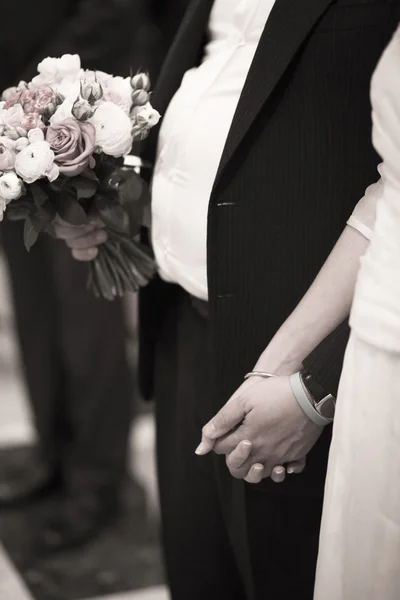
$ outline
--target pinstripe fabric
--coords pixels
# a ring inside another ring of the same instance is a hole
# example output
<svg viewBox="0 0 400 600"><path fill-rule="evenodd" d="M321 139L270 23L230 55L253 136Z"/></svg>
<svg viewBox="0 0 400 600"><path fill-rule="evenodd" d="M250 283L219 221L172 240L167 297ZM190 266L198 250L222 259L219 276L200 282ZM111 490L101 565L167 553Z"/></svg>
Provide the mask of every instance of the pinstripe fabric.
<svg viewBox="0 0 400 600"><path fill-rule="evenodd" d="M214 371L216 408L223 404L241 381L242 375L251 368L273 335L301 298L325 260L353 209L369 184L376 180L377 157L370 141L371 128L369 94L370 77L381 53L397 23L398 2L394 0L338 0L334 2L314 0L303 6L303 14L298 14L298 0L277 0L274 12L266 27L234 120L221 165L220 175L211 198L208 223L208 261L211 331L210 356ZM158 109L163 111L188 66L186 59L197 57L211 0L195 0L169 57L154 101ZM347 332L344 327L307 361L322 384L335 387L339 378ZM158 321L148 307L161 304L149 287L143 295L142 304L147 303L147 317L142 323L142 343L146 344L146 334L155 339L154 323ZM142 364L147 396L151 394L151 361ZM155 148L154 138L149 147L150 156Z"/></svg>

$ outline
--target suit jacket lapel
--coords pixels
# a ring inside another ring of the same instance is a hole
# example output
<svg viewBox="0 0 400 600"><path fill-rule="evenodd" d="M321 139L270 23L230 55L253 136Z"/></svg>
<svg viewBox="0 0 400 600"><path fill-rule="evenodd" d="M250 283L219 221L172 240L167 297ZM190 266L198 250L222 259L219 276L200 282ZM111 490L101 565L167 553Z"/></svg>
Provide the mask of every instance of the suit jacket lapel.
<svg viewBox="0 0 400 600"><path fill-rule="evenodd" d="M267 22L243 90L227 140L216 179L216 183L265 103L271 94L314 24L333 0L308 0L304 2L300 0L277 0Z"/></svg>

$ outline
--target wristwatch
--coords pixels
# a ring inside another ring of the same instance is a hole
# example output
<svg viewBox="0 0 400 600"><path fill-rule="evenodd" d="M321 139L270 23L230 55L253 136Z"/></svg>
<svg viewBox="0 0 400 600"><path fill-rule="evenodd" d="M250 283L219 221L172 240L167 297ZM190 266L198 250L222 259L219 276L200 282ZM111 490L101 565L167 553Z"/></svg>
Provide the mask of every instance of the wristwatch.
<svg viewBox="0 0 400 600"><path fill-rule="evenodd" d="M321 385L313 379L312 375L308 371L304 370L300 373L302 383L309 396L310 402L315 411L324 418L333 422L335 412L336 398L331 394L327 394Z"/></svg>

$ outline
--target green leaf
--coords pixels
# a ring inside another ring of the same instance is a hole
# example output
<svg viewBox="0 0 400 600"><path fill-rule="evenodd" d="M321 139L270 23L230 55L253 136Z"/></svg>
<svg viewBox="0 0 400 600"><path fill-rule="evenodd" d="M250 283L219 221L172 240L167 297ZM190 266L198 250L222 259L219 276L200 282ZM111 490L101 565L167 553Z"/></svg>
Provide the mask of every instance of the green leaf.
<svg viewBox="0 0 400 600"><path fill-rule="evenodd" d="M96 198L96 207L98 212L106 227L114 231L129 234L129 217L123 206L110 196L108 198L99 194Z"/></svg>
<svg viewBox="0 0 400 600"><path fill-rule="evenodd" d="M50 189L56 193L61 193L66 185L68 185L68 179L64 175L60 175L57 179L50 183L49 184Z"/></svg>
<svg viewBox="0 0 400 600"><path fill-rule="evenodd" d="M30 251L30 250L37 240L40 232L44 230L44 223L39 219L33 215L31 215L26 218L24 226L24 243L27 250Z"/></svg>
<svg viewBox="0 0 400 600"><path fill-rule="evenodd" d="M87 168L82 172L81 176L90 180L95 181L99 184L99 180L96 174L93 169Z"/></svg>
<svg viewBox="0 0 400 600"><path fill-rule="evenodd" d="M11 221L15 221L26 220L26 219L32 212L32 207L30 206L23 205L19 206L15 206L11 209L9 207L6 213L7 218Z"/></svg>
<svg viewBox="0 0 400 600"><path fill-rule="evenodd" d="M124 179L120 186L120 199L123 204L128 203L136 202L140 201L143 195L145 184L142 178L132 169L122 168L123 175Z"/></svg>
<svg viewBox="0 0 400 600"><path fill-rule="evenodd" d="M52 202L48 199L42 204L42 205L38 207L37 212L38 217L43 220L47 222L52 222L55 218L57 213L55 208Z"/></svg>
<svg viewBox="0 0 400 600"><path fill-rule="evenodd" d="M98 183L97 179L93 179L86 177L79 176L71 179L70 187L74 189L77 197L78 201L82 199L92 198L95 194L98 188Z"/></svg>
<svg viewBox="0 0 400 600"><path fill-rule="evenodd" d="M76 198L71 192L66 190L57 196L56 205L56 209L59 216L66 222L75 226L80 226L88 224L88 218L84 210Z"/></svg>
<svg viewBox="0 0 400 600"><path fill-rule="evenodd" d="M44 204L48 198L48 196L46 192L41 188L39 184L35 183L34 183L30 185L30 191L33 197L36 207L38 208Z"/></svg>

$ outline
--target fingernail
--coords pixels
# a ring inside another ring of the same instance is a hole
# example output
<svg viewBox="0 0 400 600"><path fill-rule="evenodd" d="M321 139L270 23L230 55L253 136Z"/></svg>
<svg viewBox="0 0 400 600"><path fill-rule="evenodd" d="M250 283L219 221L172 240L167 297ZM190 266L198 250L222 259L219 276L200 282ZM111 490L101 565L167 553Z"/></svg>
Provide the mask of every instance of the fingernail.
<svg viewBox="0 0 400 600"><path fill-rule="evenodd" d="M285 470L285 468L283 467L276 467L274 470L277 475L281 475L284 474Z"/></svg>
<svg viewBox="0 0 400 600"><path fill-rule="evenodd" d="M254 466L253 469L255 472L259 473L263 471L264 469L264 467L260 465L256 466Z"/></svg>
<svg viewBox="0 0 400 600"><path fill-rule="evenodd" d="M288 467L287 469L287 473L289 474L293 474L295 473L295 469L292 467Z"/></svg>
<svg viewBox="0 0 400 600"><path fill-rule="evenodd" d="M202 441L198 447L195 452L196 455L203 455L206 449L205 445Z"/></svg>
<svg viewBox="0 0 400 600"><path fill-rule="evenodd" d="M252 445L253 444L249 441L244 441L242 442L242 446L244 446L246 448L250 448Z"/></svg>

